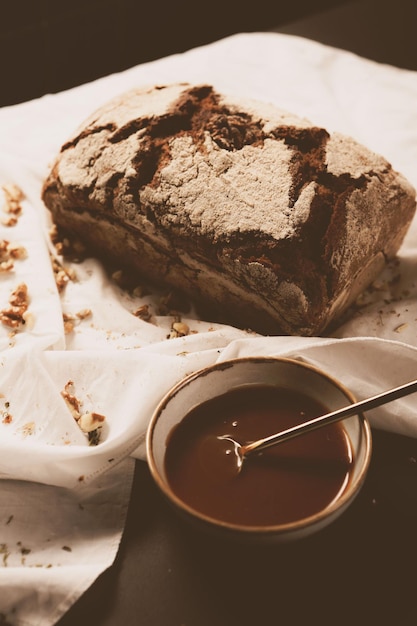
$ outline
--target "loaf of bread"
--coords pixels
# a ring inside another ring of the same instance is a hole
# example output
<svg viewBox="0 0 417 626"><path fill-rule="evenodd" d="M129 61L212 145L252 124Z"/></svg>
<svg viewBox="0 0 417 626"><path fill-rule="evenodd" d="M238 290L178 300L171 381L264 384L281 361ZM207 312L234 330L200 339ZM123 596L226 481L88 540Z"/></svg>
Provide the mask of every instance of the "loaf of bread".
<svg viewBox="0 0 417 626"><path fill-rule="evenodd" d="M159 284L169 285L189 295L205 320L222 322L266 334L321 335L346 309L398 251L416 210L415 189L383 158L346 136L329 131L269 104L232 98L219 93L210 85L173 84L132 90L119 96L93 114L60 151L43 186L42 197L58 228L84 242L91 255L117 264L137 276Z"/></svg>

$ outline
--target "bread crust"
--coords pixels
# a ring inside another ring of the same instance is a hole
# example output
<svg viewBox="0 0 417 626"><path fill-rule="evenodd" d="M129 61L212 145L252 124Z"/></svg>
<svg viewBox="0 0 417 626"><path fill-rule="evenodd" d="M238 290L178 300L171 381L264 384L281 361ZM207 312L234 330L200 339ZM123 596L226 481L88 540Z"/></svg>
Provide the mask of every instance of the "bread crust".
<svg viewBox="0 0 417 626"><path fill-rule="evenodd" d="M177 288L190 296L206 318L269 334L319 335L343 313L365 287L379 274L388 259L396 255L416 210L415 188L383 158L346 136L312 125L309 121L265 103L235 99L218 93L209 85L172 84L139 89L122 94L92 115L62 148L44 184L41 195L57 226L83 241L93 256L113 261L134 275Z"/></svg>

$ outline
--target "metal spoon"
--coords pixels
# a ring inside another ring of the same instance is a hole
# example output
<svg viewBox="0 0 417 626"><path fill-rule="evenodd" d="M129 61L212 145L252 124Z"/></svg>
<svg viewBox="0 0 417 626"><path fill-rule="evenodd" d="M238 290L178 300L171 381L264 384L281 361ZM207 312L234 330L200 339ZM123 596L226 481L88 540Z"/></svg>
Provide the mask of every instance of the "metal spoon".
<svg viewBox="0 0 417 626"><path fill-rule="evenodd" d="M372 397L352 404L342 408L312 419L295 426L258 440L242 445L228 435L217 436L218 439L227 441L232 443L232 448L236 457L237 465L237 470L240 471L244 460L250 455L298 436L326 425L343 419L363 411L373 409L402 397L413 393L417 391L417 380L415 380Z"/></svg>

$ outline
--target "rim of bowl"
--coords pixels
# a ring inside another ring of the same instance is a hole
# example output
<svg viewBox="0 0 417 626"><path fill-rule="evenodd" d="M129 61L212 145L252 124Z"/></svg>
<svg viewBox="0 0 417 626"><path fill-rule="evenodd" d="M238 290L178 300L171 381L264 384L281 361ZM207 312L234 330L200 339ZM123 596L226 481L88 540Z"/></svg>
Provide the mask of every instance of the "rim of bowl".
<svg viewBox="0 0 417 626"><path fill-rule="evenodd" d="M310 516L288 523L273 525L246 525L227 522L205 514L189 505L176 495L167 482L161 475L157 468L153 451L153 434L159 416L170 401L182 388L189 385L194 380L217 370L228 369L238 363L249 362L253 363L260 362L264 363L273 362L288 363L318 374L340 390L350 403L356 402L356 397L345 385L331 375L312 364L291 357L257 356L249 356L220 361L213 364L199 369L183 378L170 389L159 402L153 413L147 429L146 438L146 455L151 475L158 487L168 500L184 513L193 518L211 527L247 536L266 535L280 535L305 530L312 525L316 525L339 512L358 494L364 482L370 463L372 451L372 440L370 424L364 414L360 412L346 419L358 417L364 438L365 454L363 463L355 482L339 496L322 510Z"/></svg>

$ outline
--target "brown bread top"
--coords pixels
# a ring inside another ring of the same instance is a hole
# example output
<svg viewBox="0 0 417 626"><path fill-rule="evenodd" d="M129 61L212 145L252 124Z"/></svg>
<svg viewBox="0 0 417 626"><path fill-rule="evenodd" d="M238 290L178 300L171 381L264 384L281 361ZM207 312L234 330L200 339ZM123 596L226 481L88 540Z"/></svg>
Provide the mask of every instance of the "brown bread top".
<svg viewBox="0 0 417 626"><path fill-rule="evenodd" d="M43 187L43 198L57 225L81 238L96 256L113 259L133 272L181 288L203 306L203 316L270 333L320 334L380 271L388 258L396 255L415 211L415 190L385 159L348 137L328 131L266 103L236 99L219 94L209 85L176 84L134 90L121 95L93 114L61 150Z"/></svg>

